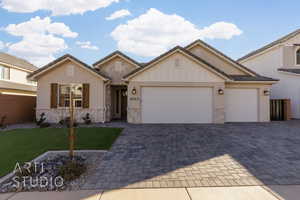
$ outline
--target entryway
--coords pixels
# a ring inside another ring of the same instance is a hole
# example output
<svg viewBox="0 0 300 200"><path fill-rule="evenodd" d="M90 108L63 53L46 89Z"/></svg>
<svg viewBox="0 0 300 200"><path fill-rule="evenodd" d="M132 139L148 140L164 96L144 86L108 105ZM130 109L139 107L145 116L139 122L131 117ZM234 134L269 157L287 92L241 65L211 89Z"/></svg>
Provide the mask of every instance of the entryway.
<svg viewBox="0 0 300 200"><path fill-rule="evenodd" d="M115 120L127 120L127 86L111 86L111 90L112 108L112 119Z"/></svg>

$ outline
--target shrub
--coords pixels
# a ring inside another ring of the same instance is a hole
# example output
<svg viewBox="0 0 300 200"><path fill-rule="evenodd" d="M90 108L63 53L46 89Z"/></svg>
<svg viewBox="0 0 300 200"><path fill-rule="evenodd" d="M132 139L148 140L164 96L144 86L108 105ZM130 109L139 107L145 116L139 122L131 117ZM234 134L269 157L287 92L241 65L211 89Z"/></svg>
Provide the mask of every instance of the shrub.
<svg viewBox="0 0 300 200"><path fill-rule="evenodd" d="M38 127L42 128L45 128L50 127L50 123L46 122L39 125L41 126Z"/></svg>
<svg viewBox="0 0 300 200"><path fill-rule="evenodd" d="M86 170L86 166L82 163L80 163L76 161L68 161L65 165L61 166L59 170L59 175L66 181L71 181L76 179L80 177Z"/></svg>
<svg viewBox="0 0 300 200"><path fill-rule="evenodd" d="M83 121L84 119L85 124L89 125L91 123L90 114L88 113L86 113L85 117L82 117Z"/></svg>
<svg viewBox="0 0 300 200"><path fill-rule="evenodd" d="M40 114L40 119L36 121L36 123L39 127L46 119L45 114L44 112Z"/></svg>
<svg viewBox="0 0 300 200"><path fill-rule="evenodd" d="M66 117L66 118L59 121L59 125L60 124L64 126L67 126L69 129L70 125L70 117ZM75 121L74 120L73 126L76 127L78 126L78 123Z"/></svg>

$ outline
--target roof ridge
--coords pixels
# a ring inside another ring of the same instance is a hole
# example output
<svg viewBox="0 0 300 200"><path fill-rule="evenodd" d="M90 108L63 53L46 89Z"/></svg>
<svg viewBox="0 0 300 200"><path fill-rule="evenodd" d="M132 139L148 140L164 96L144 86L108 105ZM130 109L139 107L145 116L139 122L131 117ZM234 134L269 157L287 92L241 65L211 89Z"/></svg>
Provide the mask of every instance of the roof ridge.
<svg viewBox="0 0 300 200"><path fill-rule="evenodd" d="M30 62L23 58L10 54L6 53L7 52L0 51L0 61L9 65L12 65L26 70L33 71L37 70L38 68Z"/></svg>
<svg viewBox="0 0 300 200"><path fill-rule="evenodd" d="M45 65L32 73L27 76L28 78L32 77L37 74L47 69L52 66L68 57L74 60L82 65L88 69L98 74L104 78L110 80L111 78L100 72L101 71L96 70L91 66L80 60L72 55L68 53L60 57Z"/></svg>
<svg viewBox="0 0 300 200"><path fill-rule="evenodd" d="M199 42L200 43L202 44L213 51L214 51L218 54L219 54L224 57L231 62L237 65L248 72L252 73L250 74L259 75L256 72L248 68L235 60L228 56L223 53L217 49L200 39L198 39L184 47L186 49L190 47Z"/></svg>
<svg viewBox="0 0 300 200"><path fill-rule="evenodd" d="M272 42L268 43L265 45L253 51L252 51L238 59L237 58L237 62L239 62L252 56L256 55L256 54L261 52L274 46L275 45L285 41L299 34L300 32L300 28L288 34L283 36L276 40Z"/></svg>
<svg viewBox="0 0 300 200"><path fill-rule="evenodd" d="M137 65L141 67L140 63L136 61L130 57L128 56L124 53L119 50L116 50L99 60L93 64L91 65L94 67L99 64L103 62L109 58L113 56L118 54L124 57L132 62Z"/></svg>
<svg viewBox="0 0 300 200"><path fill-rule="evenodd" d="M150 61L142 67L135 70L134 70L123 77L123 78L127 78L132 75L145 68L154 62L155 62L168 54L178 49L182 51L186 54L194 58L208 66L218 73L223 75L224 76L229 79L231 79L225 72L209 63L203 59L190 52L184 48L178 45L176 46L162 54L156 57Z"/></svg>

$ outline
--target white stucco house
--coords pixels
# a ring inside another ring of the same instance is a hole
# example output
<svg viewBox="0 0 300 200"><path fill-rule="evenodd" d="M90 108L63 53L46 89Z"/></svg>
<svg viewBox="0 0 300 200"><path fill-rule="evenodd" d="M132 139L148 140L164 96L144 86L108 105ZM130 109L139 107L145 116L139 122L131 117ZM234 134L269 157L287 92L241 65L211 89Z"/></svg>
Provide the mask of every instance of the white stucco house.
<svg viewBox="0 0 300 200"><path fill-rule="evenodd" d="M238 62L259 73L262 75L270 77L277 79L280 79L280 81L272 86L271 97L273 99L291 99L291 110L292 118L300 119L300 29L299 29L265 46L246 55L238 60Z"/></svg>
<svg viewBox="0 0 300 200"><path fill-rule="evenodd" d="M140 63L117 51L98 61L91 67L72 56L68 54L59 58L29 75L30 79L38 82L37 93L37 103L36 114L45 113L48 122L57 122L69 115L67 108L70 104L70 85L75 88L75 97L76 117L77 121L82 121L82 117L88 112L94 122L105 122L117 119L126 120L130 123L213 123L236 122L266 122L270 120L269 99L269 91L271 87L278 80L261 76L226 56L202 41L198 40L183 48L178 46L147 63Z"/></svg>

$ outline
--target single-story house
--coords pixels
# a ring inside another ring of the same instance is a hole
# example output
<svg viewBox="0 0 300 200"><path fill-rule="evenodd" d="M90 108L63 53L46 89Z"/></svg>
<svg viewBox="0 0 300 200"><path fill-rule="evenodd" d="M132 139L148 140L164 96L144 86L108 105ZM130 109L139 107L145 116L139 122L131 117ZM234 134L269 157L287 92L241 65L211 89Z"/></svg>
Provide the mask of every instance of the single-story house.
<svg viewBox="0 0 300 200"><path fill-rule="evenodd" d="M67 54L50 63L31 74L29 78L38 82L37 93L37 103L36 114L45 113L48 121L55 123L70 115L68 109L70 102L70 86L74 91L74 105L76 109L76 118L79 123L88 112L94 122L107 122L113 120L126 120L130 123L213 123L236 122L266 122L270 120L269 99L269 91L272 84L277 83L276 79L261 76L233 60L202 41L198 40L183 48L178 46L161 55L147 63L140 63L117 51L98 61L91 67L72 56Z"/></svg>

